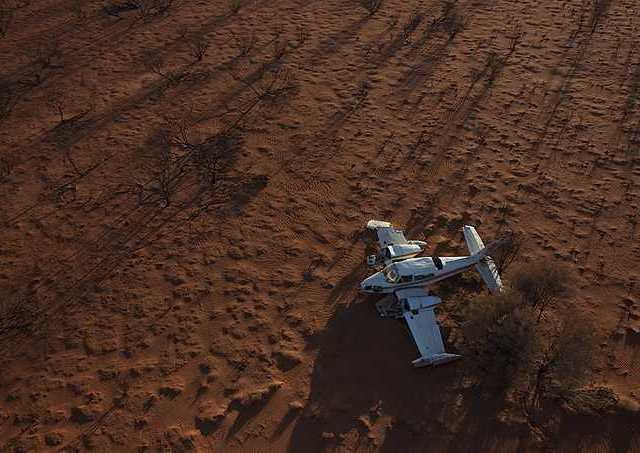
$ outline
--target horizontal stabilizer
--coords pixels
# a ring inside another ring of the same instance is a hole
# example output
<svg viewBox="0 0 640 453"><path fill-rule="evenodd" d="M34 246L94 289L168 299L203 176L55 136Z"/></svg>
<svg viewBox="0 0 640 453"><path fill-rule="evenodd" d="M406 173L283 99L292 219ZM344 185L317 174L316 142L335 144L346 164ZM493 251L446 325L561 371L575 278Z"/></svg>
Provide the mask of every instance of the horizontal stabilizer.
<svg viewBox="0 0 640 453"><path fill-rule="evenodd" d="M461 358L463 356L456 354L442 353L426 357L424 356L412 361L413 366L417 367L436 366L441 365L455 361Z"/></svg>
<svg viewBox="0 0 640 453"><path fill-rule="evenodd" d="M391 228L392 224L388 222L384 221L374 220L369 220L367 224L367 228L371 230L374 230L380 228Z"/></svg>
<svg viewBox="0 0 640 453"><path fill-rule="evenodd" d="M495 293L503 291L503 285L495 264L491 257L487 256L475 266L477 270L481 276L491 293Z"/></svg>

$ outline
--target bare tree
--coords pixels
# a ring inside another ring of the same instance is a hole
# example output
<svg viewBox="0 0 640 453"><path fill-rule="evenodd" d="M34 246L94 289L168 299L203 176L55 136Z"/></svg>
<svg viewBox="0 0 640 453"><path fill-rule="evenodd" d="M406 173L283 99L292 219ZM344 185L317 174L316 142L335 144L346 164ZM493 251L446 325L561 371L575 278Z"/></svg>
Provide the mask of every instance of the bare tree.
<svg viewBox="0 0 640 453"><path fill-rule="evenodd" d="M458 33L459 33L466 27L467 23L465 19L458 12L456 8L456 2L447 0L442 2L442 12L440 17L436 21L435 25L441 26L449 36L447 40L452 41Z"/></svg>
<svg viewBox="0 0 640 453"><path fill-rule="evenodd" d="M184 149L193 149L192 128L194 122L193 108L186 109L178 118L165 117L165 125L163 129L165 131L163 135L167 145L177 147Z"/></svg>
<svg viewBox="0 0 640 453"><path fill-rule="evenodd" d="M59 121L60 123L64 122L64 108L65 104L64 95L61 90L56 89L49 93L47 99L47 103L59 116Z"/></svg>
<svg viewBox="0 0 640 453"><path fill-rule="evenodd" d="M491 255L496 265L499 274L502 274L519 258L523 242L521 236L513 231L509 231L502 239L494 251L492 251Z"/></svg>
<svg viewBox="0 0 640 453"><path fill-rule="evenodd" d="M360 5L365 8L370 16L374 15L381 7L383 3L383 0L359 0Z"/></svg>
<svg viewBox="0 0 640 453"><path fill-rule="evenodd" d="M301 47L308 39L309 35L309 33L308 29L302 26L298 26L296 29L296 39L294 47L296 48L296 49Z"/></svg>
<svg viewBox="0 0 640 453"><path fill-rule="evenodd" d="M594 325L579 316L576 320L576 313L566 315L552 334L551 341L544 347L541 358L537 364L533 379L530 404L534 409L538 404L543 396L552 396L567 397L569 393L584 383L588 377L588 371L594 362L595 352L597 344Z"/></svg>
<svg viewBox="0 0 640 453"><path fill-rule="evenodd" d="M195 59L193 60L200 62L204 57L209 47L209 43L206 39L206 35L198 33L188 34L185 37L186 41L189 51L190 55Z"/></svg>
<svg viewBox="0 0 640 453"><path fill-rule="evenodd" d="M39 85L45 80L52 70L61 67L60 61L62 56L58 41L54 40L43 40L35 46L33 63L31 65L31 74L34 78L33 85Z"/></svg>
<svg viewBox="0 0 640 453"><path fill-rule="evenodd" d="M522 266L516 271L512 279L512 285L521 295L525 303L538 310L538 320L540 320L545 309L552 303L571 292L572 276L570 271L566 266L554 261L539 261Z"/></svg>
<svg viewBox="0 0 640 453"><path fill-rule="evenodd" d="M519 22L514 25L512 29L507 36L509 40L509 52L513 53L522 40L524 36L524 31L523 33L521 25Z"/></svg>
<svg viewBox="0 0 640 453"><path fill-rule="evenodd" d="M238 48L238 57L245 57L250 54L254 47L256 43L256 39L255 32L251 31L248 35L234 35L234 39Z"/></svg>
<svg viewBox="0 0 640 453"><path fill-rule="evenodd" d="M279 61L283 58L286 53L289 43L287 38L283 36L283 31L277 28L274 32L274 37L272 42L273 46L273 61Z"/></svg>
<svg viewBox="0 0 640 453"><path fill-rule="evenodd" d="M151 50L146 50L142 55L142 63L145 69L148 71L161 76L165 78L166 74L163 70L165 64L165 60L163 56L158 52Z"/></svg>

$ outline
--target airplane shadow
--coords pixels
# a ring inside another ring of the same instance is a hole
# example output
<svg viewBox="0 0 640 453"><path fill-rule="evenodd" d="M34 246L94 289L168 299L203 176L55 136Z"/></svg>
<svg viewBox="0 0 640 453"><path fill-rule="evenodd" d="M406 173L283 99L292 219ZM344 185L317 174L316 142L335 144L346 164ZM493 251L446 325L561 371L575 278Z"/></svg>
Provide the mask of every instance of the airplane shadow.
<svg viewBox="0 0 640 453"><path fill-rule="evenodd" d="M487 394L463 385L464 360L436 368L414 369L410 362L417 357L417 350L403 322L378 318L374 305L375 301L360 295L349 303L337 305L334 315L315 344L319 349L312 375L308 401L295 423L288 448L289 452L312 452L345 448L351 451L367 451L377 449L384 451L479 451L480 446L493 444L496 434L517 440L518 432L499 432L493 421L504 402L502 394Z"/></svg>

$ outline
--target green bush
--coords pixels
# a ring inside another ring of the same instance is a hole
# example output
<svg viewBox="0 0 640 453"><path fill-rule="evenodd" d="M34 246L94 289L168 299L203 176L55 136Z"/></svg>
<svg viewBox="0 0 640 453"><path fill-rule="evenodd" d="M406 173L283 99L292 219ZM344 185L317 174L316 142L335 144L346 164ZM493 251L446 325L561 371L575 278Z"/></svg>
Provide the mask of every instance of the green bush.
<svg viewBox="0 0 640 453"><path fill-rule="evenodd" d="M462 326L465 338L465 356L470 358L480 370L491 374L492 381L500 385L506 385L518 370L528 367L533 359L534 353L537 348L537 339L535 333L535 317L530 307L521 304L516 294L508 292L501 294L483 297L470 304L465 311L465 321Z"/></svg>

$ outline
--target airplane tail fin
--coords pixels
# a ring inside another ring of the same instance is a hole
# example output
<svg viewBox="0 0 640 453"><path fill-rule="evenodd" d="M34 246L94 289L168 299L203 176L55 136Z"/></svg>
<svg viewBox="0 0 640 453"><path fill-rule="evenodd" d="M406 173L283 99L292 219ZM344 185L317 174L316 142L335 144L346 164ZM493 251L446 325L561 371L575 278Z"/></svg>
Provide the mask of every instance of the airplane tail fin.
<svg viewBox="0 0 640 453"><path fill-rule="evenodd" d="M474 227L470 226L464 226L463 231L467 246L471 255L480 255L480 261L476 265L476 269L484 281L488 288L492 293L501 292L503 288L502 282L493 259L489 255L490 251L495 248L498 244L497 242L492 243L487 246L485 246L482 240Z"/></svg>

